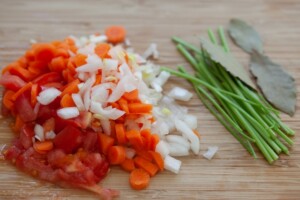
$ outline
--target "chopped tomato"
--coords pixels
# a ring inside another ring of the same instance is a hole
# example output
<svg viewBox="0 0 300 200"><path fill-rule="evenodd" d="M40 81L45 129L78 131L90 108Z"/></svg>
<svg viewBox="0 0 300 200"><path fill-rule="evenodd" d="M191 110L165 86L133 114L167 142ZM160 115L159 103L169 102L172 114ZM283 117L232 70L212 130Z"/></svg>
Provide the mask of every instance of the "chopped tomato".
<svg viewBox="0 0 300 200"><path fill-rule="evenodd" d="M62 81L62 77L59 73L55 72L51 72L44 74L40 76L33 80L33 83L38 83L36 84L42 85L53 82L58 82Z"/></svg>
<svg viewBox="0 0 300 200"><path fill-rule="evenodd" d="M33 143L32 139L34 136L33 124L26 124L21 128L20 135L20 141L25 149L27 149L31 147Z"/></svg>
<svg viewBox="0 0 300 200"><path fill-rule="evenodd" d="M26 122L30 122L35 120L37 116L37 115L34 111L31 105L30 99L27 95L23 94L21 94L16 100L14 105L15 107L16 112L18 113L22 121Z"/></svg>
<svg viewBox="0 0 300 200"><path fill-rule="evenodd" d="M26 85L26 82L19 77L15 75L11 75L11 74L6 73L2 75L0 79L0 84L4 86L5 88L10 90L17 91L21 88Z"/></svg>

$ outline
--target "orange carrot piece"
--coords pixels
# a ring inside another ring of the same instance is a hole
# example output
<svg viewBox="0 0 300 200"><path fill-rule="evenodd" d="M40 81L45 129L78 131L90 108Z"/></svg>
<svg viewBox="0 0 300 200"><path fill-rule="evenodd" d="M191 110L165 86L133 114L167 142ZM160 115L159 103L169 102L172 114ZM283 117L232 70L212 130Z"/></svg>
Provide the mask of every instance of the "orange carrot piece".
<svg viewBox="0 0 300 200"><path fill-rule="evenodd" d="M32 82L30 82L28 83L17 91L12 97L13 102L14 101L22 94L26 91L30 89L31 89L32 85L33 85Z"/></svg>
<svg viewBox="0 0 300 200"><path fill-rule="evenodd" d="M97 73L95 82L93 86L97 85L101 83L102 76L99 74L98 75Z"/></svg>
<svg viewBox="0 0 300 200"><path fill-rule="evenodd" d="M133 159L129 159L127 158L121 163L120 167L121 165L122 169L128 172L130 172L134 170L135 169L135 165Z"/></svg>
<svg viewBox="0 0 300 200"><path fill-rule="evenodd" d="M50 65L49 67L51 71L60 72L66 68L66 64L64 59L61 55L60 57L56 57L51 60Z"/></svg>
<svg viewBox="0 0 300 200"><path fill-rule="evenodd" d="M61 94L61 96L65 96L63 95L68 94L77 93L79 91L78 86L78 85L80 82L80 80L79 79L75 79L75 80L67 84L67 85L64 89Z"/></svg>
<svg viewBox="0 0 300 200"><path fill-rule="evenodd" d="M36 103L37 102L38 90L39 89L37 84L33 84L31 88L31 104L33 107Z"/></svg>
<svg viewBox="0 0 300 200"><path fill-rule="evenodd" d="M141 169L135 169L131 172L130 176L129 181L132 188L133 189L137 190L141 190L147 188L149 184L150 180L150 176L149 175L145 170Z"/></svg>
<svg viewBox="0 0 300 200"><path fill-rule="evenodd" d="M130 92L125 92L123 96L124 98L131 101L131 100L135 100L139 98L138 97L139 93L137 89L134 90Z"/></svg>
<svg viewBox="0 0 300 200"><path fill-rule="evenodd" d="M116 137L119 145L120 144L125 144L126 142L126 137L125 133L124 124L118 123L116 125L115 123L115 127Z"/></svg>
<svg viewBox="0 0 300 200"><path fill-rule="evenodd" d="M76 66L77 67L81 66L85 64L86 64L86 60L87 56L83 54L77 54L74 58L74 62Z"/></svg>
<svg viewBox="0 0 300 200"><path fill-rule="evenodd" d="M57 50L56 48L56 57L60 57L60 56L64 58L66 58L70 57L70 55L67 49L62 48L58 48Z"/></svg>
<svg viewBox="0 0 300 200"><path fill-rule="evenodd" d="M127 100L123 99L125 98L120 98L118 101L119 104L122 110L126 112L128 115L129 111Z"/></svg>
<svg viewBox="0 0 300 200"><path fill-rule="evenodd" d="M3 102L4 106L10 110L11 110L14 104L12 98L14 96L15 92L11 90L7 90L5 93L3 98Z"/></svg>
<svg viewBox="0 0 300 200"><path fill-rule="evenodd" d="M136 154L141 157L151 162L153 161L153 157L152 156L149 152L150 151L141 150L143 151L137 151Z"/></svg>
<svg viewBox="0 0 300 200"><path fill-rule="evenodd" d="M24 124L23 120L21 119L19 115L17 115L15 121L13 128L13 130L15 133L19 133Z"/></svg>
<svg viewBox="0 0 300 200"><path fill-rule="evenodd" d="M143 148L143 141L141 136L139 132L140 131L134 130L129 130L131 131L126 131L126 137L130 143L130 144L134 146L134 148L139 149Z"/></svg>
<svg viewBox="0 0 300 200"><path fill-rule="evenodd" d="M138 156L134 158L134 163L135 161L136 166L143 169L151 175L149 176L154 176L158 171L158 167L156 165L145 159L142 157Z"/></svg>
<svg viewBox="0 0 300 200"><path fill-rule="evenodd" d="M105 58L108 53L110 49L111 48L109 44L105 43L102 43L98 44L95 48L95 53L101 58Z"/></svg>
<svg viewBox="0 0 300 200"><path fill-rule="evenodd" d="M114 142L114 139L109 136L102 133L98 133L98 139L100 146L101 153L104 153L102 154L107 155L109 148L113 146Z"/></svg>
<svg viewBox="0 0 300 200"><path fill-rule="evenodd" d="M48 118L50 119L46 120L43 124L44 133L46 133L50 131L54 130L55 126L55 119L53 118Z"/></svg>
<svg viewBox="0 0 300 200"><path fill-rule="evenodd" d="M126 119L130 120L128 119L132 120L135 120L141 116L138 114L130 114L132 113L124 115L126 116Z"/></svg>
<svg viewBox="0 0 300 200"><path fill-rule="evenodd" d="M158 167L160 171L163 171L164 169L164 161L160 153L158 153L154 151L149 151L149 152L151 155L154 161L154 162Z"/></svg>
<svg viewBox="0 0 300 200"><path fill-rule="evenodd" d="M11 74L19 76L21 78L26 81L30 81L35 77L34 74L33 74L28 70L22 67L18 64L16 64L16 65L10 68L9 71Z"/></svg>
<svg viewBox="0 0 300 200"><path fill-rule="evenodd" d="M49 151L53 149L53 142L51 141L46 141L42 142L36 142L33 144L33 148L38 152L40 153Z"/></svg>
<svg viewBox="0 0 300 200"><path fill-rule="evenodd" d="M113 146L109 148L108 153L108 159L110 163L111 164L116 165L120 164L124 161L126 157L125 148L122 146Z"/></svg>
<svg viewBox="0 0 300 200"><path fill-rule="evenodd" d="M125 40L126 32L126 30L121 26L112 26L108 27L105 31L105 33L108 39L108 41L114 44L122 42Z"/></svg>
<svg viewBox="0 0 300 200"><path fill-rule="evenodd" d="M154 151L156 147L156 146L159 141L160 140L158 135L156 134L152 134L151 139L150 150L153 150Z"/></svg>
<svg viewBox="0 0 300 200"><path fill-rule="evenodd" d="M55 46L53 44L43 43L37 43L39 44L35 44L33 48L35 57L38 60L40 60L48 62L55 56L56 52Z"/></svg>
<svg viewBox="0 0 300 200"><path fill-rule="evenodd" d="M144 129L141 131L141 135L142 137L144 142L144 146L146 150L150 150L151 148L151 140L152 136L151 138L152 135L150 129Z"/></svg>
<svg viewBox="0 0 300 200"><path fill-rule="evenodd" d="M130 103L129 105L128 103L129 112L132 113L148 113L152 111L152 106L153 108L152 104L136 103Z"/></svg>
<svg viewBox="0 0 300 200"><path fill-rule="evenodd" d="M61 99L60 103L61 107L74 107L75 105L75 104L70 94L65 94Z"/></svg>

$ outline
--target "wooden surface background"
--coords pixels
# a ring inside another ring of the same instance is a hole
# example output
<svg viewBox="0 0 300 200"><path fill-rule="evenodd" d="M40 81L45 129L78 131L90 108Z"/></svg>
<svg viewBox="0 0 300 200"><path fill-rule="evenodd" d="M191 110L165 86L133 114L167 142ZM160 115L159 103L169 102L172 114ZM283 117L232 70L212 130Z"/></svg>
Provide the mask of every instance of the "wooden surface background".
<svg viewBox="0 0 300 200"><path fill-rule="evenodd" d="M143 52L151 41L157 43L161 54L158 64L174 67L179 64L188 66L184 59L180 57L169 38L174 35L196 41L197 36L206 34L207 27L216 28L220 25L226 26L230 18L237 17L245 20L254 25L264 39L265 51L275 61L283 65L295 78L298 84L298 97L300 85L300 0L232 0L228 1L212 0L184 0L166 1L126 0L116 1L78 0L74 1L62 0L43 1L39 0L0 0L0 66L2 67L16 59L25 51L29 44L29 40L48 41L55 39L61 39L71 34L78 36L103 31L108 25L117 24L123 25L127 28L129 37L136 51ZM261 156L255 161L241 146L215 119L195 96L187 105L192 113L196 113L199 118L199 129L202 135L202 141L201 154L203 154L209 145L217 145L220 149L214 159L210 161L205 160L201 155L183 158L182 170L178 176L165 171L152 179L150 187L146 190L137 192L130 189L128 182L128 174L114 167L103 183L104 187L110 187L121 191L120 199L265 199L300 199L300 138L298 134L300 130L300 109L293 118L283 115L283 120L296 131L295 143L290 156L283 156L272 166L268 165ZM92 194L84 191L73 189L62 189L56 186L36 180L16 170L13 166L1 161L0 166L0 199L98 199ZM0 143L9 143L13 136L8 127L7 121L1 119L0 130ZM234 54L247 66L248 56L239 49L231 45ZM180 79L172 78L166 89L178 83L185 87L190 88L187 82ZM298 100L297 106L299 110L300 105Z"/></svg>

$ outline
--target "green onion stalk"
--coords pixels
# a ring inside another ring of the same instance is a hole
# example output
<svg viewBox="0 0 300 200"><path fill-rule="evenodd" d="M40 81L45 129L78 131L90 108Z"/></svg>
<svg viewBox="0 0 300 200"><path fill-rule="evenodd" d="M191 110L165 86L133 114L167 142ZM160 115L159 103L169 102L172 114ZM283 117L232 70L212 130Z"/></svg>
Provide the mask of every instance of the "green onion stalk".
<svg viewBox="0 0 300 200"><path fill-rule="evenodd" d="M278 159L280 153L289 154L288 146L293 145L293 140L289 137L294 135L294 131L281 121L278 111L274 108L265 100L263 96L250 88L237 78L229 73L220 64L213 61L204 49L192 45L177 37L171 38L177 45L178 50L192 66L196 73L191 74L182 66L178 66L178 70L174 70L163 66L162 70L169 72L174 75L188 80L192 85L199 98L206 107L217 119L241 144L254 158L257 158L253 145L255 145L265 158L270 164ZM229 53L230 49L225 36L223 28L219 26L218 33L220 44L218 44L217 39L214 33L210 28L208 31L208 35L211 42L222 47L225 53Z"/></svg>

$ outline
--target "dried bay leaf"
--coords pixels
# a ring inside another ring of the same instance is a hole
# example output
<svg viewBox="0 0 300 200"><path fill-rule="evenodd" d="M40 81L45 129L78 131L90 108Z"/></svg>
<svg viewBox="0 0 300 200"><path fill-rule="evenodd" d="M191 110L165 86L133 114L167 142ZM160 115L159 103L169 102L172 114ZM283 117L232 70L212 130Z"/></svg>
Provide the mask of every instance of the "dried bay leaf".
<svg viewBox="0 0 300 200"><path fill-rule="evenodd" d="M263 44L262 40L260 36L254 28L249 25L245 22L239 19L231 19L229 24L228 31L230 36L237 45L245 51L249 53L251 53L254 51L261 53L263 52Z"/></svg>
<svg viewBox="0 0 300 200"><path fill-rule="evenodd" d="M255 85L254 84L250 78L249 75L245 69L235 58L230 52L226 52L219 46L215 44L204 38L200 39L202 47L208 54L209 54L211 59L215 62L220 64L221 65L230 73L234 76L239 78L242 81L249 86L254 89L256 89Z"/></svg>
<svg viewBox="0 0 300 200"><path fill-rule="evenodd" d="M257 85L261 88L262 92L269 102L278 109L292 116L295 112L296 106L296 87L294 78L287 73L287 72L283 70L281 66L271 61L268 57L263 55L255 52L251 54L251 58L250 69L252 73L257 79Z"/></svg>

